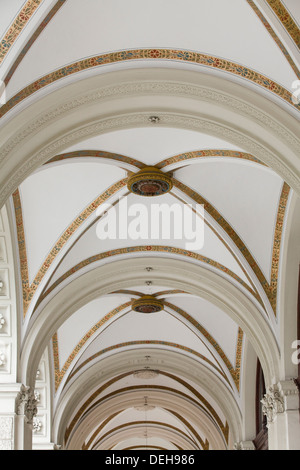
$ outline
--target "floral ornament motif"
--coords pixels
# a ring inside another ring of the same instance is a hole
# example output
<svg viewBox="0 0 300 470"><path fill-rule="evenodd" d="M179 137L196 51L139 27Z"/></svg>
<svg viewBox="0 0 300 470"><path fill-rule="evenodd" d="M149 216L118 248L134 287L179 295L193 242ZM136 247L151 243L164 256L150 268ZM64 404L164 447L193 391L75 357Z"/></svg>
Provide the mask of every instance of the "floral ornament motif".
<svg viewBox="0 0 300 470"><path fill-rule="evenodd" d="M37 390L34 391L34 396L37 403L41 402L40 401L40 392Z"/></svg>
<svg viewBox="0 0 300 470"><path fill-rule="evenodd" d="M24 28L31 17L39 6L42 0L28 0L23 8L15 19L2 40L0 44L0 64L4 59L4 58L8 51L12 46L15 41Z"/></svg>
<svg viewBox="0 0 300 470"><path fill-rule="evenodd" d="M163 310L164 306L163 302L161 300L157 299L153 296L149 295L145 295L140 298L133 301L132 304L132 309L133 311L146 314L159 312L159 311Z"/></svg>
<svg viewBox="0 0 300 470"><path fill-rule="evenodd" d="M36 433L40 432L43 426L41 421L37 418L34 418L33 421L33 432Z"/></svg>
<svg viewBox="0 0 300 470"><path fill-rule="evenodd" d="M31 388L22 384L21 388L16 400L16 415L25 415L27 420L27 424L33 425L33 420L37 413L37 402L34 396L34 393Z"/></svg>
<svg viewBox="0 0 300 470"><path fill-rule="evenodd" d="M136 49L109 53L83 59L74 63L51 72L28 85L11 98L0 110L0 118L2 117L14 107L37 91L48 85L52 84L61 79L69 75L81 72L95 66L95 59L97 64L105 65L127 60L152 60L163 59L168 61L178 60L209 67L217 68L241 77L246 78L252 82L269 90L272 86L273 92L297 109L300 105L293 103L291 92L282 86L270 80L265 76L253 70L244 68L240 64L219 58L200 53L170 49ZM185 52L188 52L188 59L185 59Z"/></svg>
<svg viewBox="0 0 300 470"><path fill-rule="evenodd" d="M159 58L161 55L161 51L159 50L151 50L150 52L150 56L153 58Z"/></svg>
<svg viewBox="0 0 300 470"><path fill-rule="evenodd" d="M267 0L267 2L274 12L283 25L286 30L298 47L300 47L300 31L297 25L288 11L280 0Z"/></svg>
<svg viewBox="0 0 300 470"><path fill-rule="evenodd" d="M128 178L127 187L129 191L137 195L150 197L157 196L168 193L172 188L173 185L171 177L159 169L155 167L146 167L135 173Z"/></svg>
<svg viewBox="0 0 300 470"><path fill-rule="evenodd" d="M270 423L274 422L276 415L284 412L284 401L282 396L277 386L273 386L275 387L270 387L268 393L266 393L261 401L262 405L262 411L265 416L267 416L267 422L268 422L267 426L268 428Z"/></svg>
<svg viewBox="0 0 300 470"><path fill-rule="evenodd" d="M6 356L4 352L0 351L0 367L4 366L6 362Z"/></svg>
<svg viewBox="0 0 300 470"><path fill-rule="evenodd" d="M159 375L159 371L150 369L151 368L144 368L146 369L139 370L134 372L133 376L138 379L153 379L158 377Z"/></svg>
<svg viewBox="0 0 300 470"><path fill-rule="evenodd" d="M6 322L4 317L1 313L0 315L0 330L3 328Z"/></svg>

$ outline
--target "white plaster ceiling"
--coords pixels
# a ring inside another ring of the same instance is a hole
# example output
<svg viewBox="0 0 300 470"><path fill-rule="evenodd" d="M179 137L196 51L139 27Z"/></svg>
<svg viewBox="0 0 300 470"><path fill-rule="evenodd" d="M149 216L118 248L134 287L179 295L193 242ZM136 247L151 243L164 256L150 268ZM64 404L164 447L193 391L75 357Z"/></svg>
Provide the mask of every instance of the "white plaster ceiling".
<svg viewBox="0 0 300 470"><path fill-rule="evenodd" d="M244 150L222 139L206 134L186 129L162 127L149 127L130 129L125 129L103 134L96 137L85 140L66 149L65 153L73 152L83 150L100 150L125 155L143 162L147 165L155 165L166 158L180 154L205 149L224 149L242 151Z"/></svg>
<svg viewBox="0 0 300 470"><path fill-rule="evenodd" d="M43 261L57 240L81 211L99 195L115 182L125 177L125 171L114 166L104 165L100 166L97 162L86 164L80 162L73 165L63 165L53 166L45 171L37 172L24 181L20 191L24 216L24 225L28 250L28 263L31 281L32 281Z"/></svg>
<svg viewBox="0 0 300 470"><path fill-rule="evenodd" d="M125 3L121 0L113 0L108 3L103 0L89 0L89 8L82 8L81 0L74 0L66 2L32 47L18 68L7 90L10 97L26 84L28 84L52 71L81 59L104 53L127 49L164 48L197 51L227 59L253 69L273 79L288 88L296 77L282 56L281 52L248 4L239 0L217 0L203 1L187 0L184 4L179 0L166 0L162 2L155 0L150 4L142 5L139 0L130 0Z"/></svg>
<svg viewBox="0 0 300 470"><path fill-rule="evenodd" d="M226 59L265 75L289 90L297 76L275 42L246 0L170 0L146 2L139 0L87 0L67 0L29 49L12 76L6 90L8 99L37 79L71 63L97 55L121 50L150 48L188 50ZM144 283L133 285L130 289L102 296L78 308L56 331L57 349L51 358L51 368L60 367L57 375L63 379L57 384L52 376L53 403L57 406L76 380L81 384L80 399L73 412L90 399L91 391L85 393L81 378L91 365L98 363L101 371L102 355L121 362L122 352L135 351L137 356L135 364L139 368L139 351L144 352L137 342L145 343L150 351L175 351L183 357L196 359L197 352L199 370L206 367L208 376L215 373L215 388L220 382L241 408L244 382L232 373L240 357L242 370L245 360L243 343L238 355L239 326L221 309L208 300L173 291L166 281L165 285L153 285L150 291L189 315L190 323L168 307L156 314L146 315L133 312L129 306L118 312L99 327L95 328L109 313L149 290ZM208 134L182 129L152 126L108 132L79 142L65 149L65 153L86 151L81 157L46 164L25 179L19 188L30 286L52 249L68 228L97 197L137 168L123 161L89 156L89 151L109 152L137 160L144 165L153 165L184 153L205 150L225 150L244 153L245 149ZM201 261L190 258L190 262L212 269L211 260L223 266L217 272L235 285L256 304L263 289L256 271L261 270L267 281L271 280L272 254L276 221L283 181L274 171L256 162L237 158L210 156L180 161L163 168L164 172L173 171L173 177L205 198L229 224L245 244L258 267L236 246L220 222L207 216L203 248L194 251L205 259ZM183 240L105 240L100 243L95 233L95 213L81 223L79 228L58 251L38 285L38 292L29 311L39 316L39 297L79 263L98 254L136 245L165 245L186 250ZM153 384L195 397L190 389L197 390L206 401L206 413L215 410L224 425L228 417L216 396L199 385L197 370L186 371L194 375L194 381L178 373L178 381L162 375L142 385ZM41 20L57 2L44 1L23 30L0 66L1 80ZM131 375L105 383L105 369L95 389L104 388L89 405L94 405L99 397L104 399L124 388L137 386L140 382ZM10 24L26 2L18 0L0 0L0 34L4 35ZM146 441L142 436L122 438L115 448L120 448L149 445L174 448L174 444L159 433ZM118 68L173 66L184 69L186 65L179 61L172 64L158 60L106 66L92 72L105 74ZM103 428L102 434L120 425L139 420L140 414L130 406ZM148 417L187 430L185 425L161 407L157 407ZM168 204L189 202L190 198L175 188L172 193L161 197L159 201ZM300 18L299 0L283 0L296 22ZM150 267L152 253L130 253L125 251L119 258L142 257ZM128 205L142 202L150 209L153 200L129 194ZM53 296L76 276L80 278L82 271L78 271L56 286ZM271 309L264 292L259 307L263 315ZM126 186L107 201L114 202L127 192ZM155 256L184 256L173 253L155 252ZM91 436L96 427L86 427L86 437ZM203 67L194 65L192 69L202 74ZM107 264L117 258L108 256L102 263ZM226 78L234 83L237 79L226 72ZM81 80L83 73L73 75L72 80ZM94 263L84 266L84 272L93 269ZM249 84L245 78L239 81L245 89ZM274 15L270 10L270 21L274 27ZM213 73L222 75L224 71L214 70ZM23 330L31 323L26 319ZM46 294L42 306L49 300ZM57 86L65 85L63 79Z"/></svg>
<svg viewBox="0 0 300 470"><path fill-rule="evenodd" d="M176 178L188 185L197 191L219 210L224 217L229 221L253 254L268 280L270 280L270 275L274 232L277 214L277 210L283 183L281 178L272 171L255 164L246 162L237 162L233 159L225 162L217 159L213 161L202 161L197 166L197 170L194 165L177 170L175 174Z"/></svg>

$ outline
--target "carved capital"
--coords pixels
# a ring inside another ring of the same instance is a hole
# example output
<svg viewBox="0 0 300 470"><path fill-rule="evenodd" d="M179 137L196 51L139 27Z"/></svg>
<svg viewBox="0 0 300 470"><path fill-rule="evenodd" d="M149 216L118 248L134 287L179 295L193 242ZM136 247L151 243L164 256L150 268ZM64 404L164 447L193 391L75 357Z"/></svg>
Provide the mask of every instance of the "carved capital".
<svg viewBox="0 0 300 470"><path fill-rule="evenodd" d="M34 391L29 387L22 385L19 393L16 399L16 414L21 416L21 414L25 416L27 420L27 424L31 425L33 424L33 420L37 413L37 401L35 398Z"/></svg>
<svg viewBox="0 0 300 470"><path fill-rule="evenodd" d="M237 450L255 450L255 446L253 442L254 441L242 441L234 444L234 449Z"/></svg>
<svg viewBox="0 0 300 470"><path fill-rule="evenodd" d="M261 400L262 406L262 410L263 414L267 416L267 427L274 421L278 413L282 413L285 411L284 406L284 400L282 395L277 385L273 385L275 386L269 388L268 392L263 396L265 397Z"/></svg>
<svg viewBox="0 0 300 470"><path fill-rule="evenodd" d="M276 417L278 413L282 413L288 410L298 410L299 406L299 391L297 385L293 379L289 379L291 380L282 381L270 388L261 401L262 405L262 409L263 413L267 416L268 425L273 422Z"/></svg>

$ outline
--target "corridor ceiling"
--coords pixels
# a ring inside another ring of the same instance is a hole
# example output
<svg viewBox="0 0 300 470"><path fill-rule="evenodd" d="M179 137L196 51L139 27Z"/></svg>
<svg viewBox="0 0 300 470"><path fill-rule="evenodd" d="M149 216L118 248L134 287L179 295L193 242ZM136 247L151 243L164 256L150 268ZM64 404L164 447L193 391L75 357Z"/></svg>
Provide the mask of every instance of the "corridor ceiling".
<svg viewBox="0 0 300 470"><path fill-rule="evenodd" d="M19 117L22 130L32 109L43 130L44 143L53 138L47 126L52 114L63 133L39 161L19 171L17 184L1 188L7 193L15 228L15 244L19 259L19 283L21 292L20 327L21 353L32 334L43 335L40 320L51 303L75 284L81 289L80 280L99 271L118 276L127 262L124 283L116 281L106 292L86 296L71 314L60 314L65 304L58 304L39 365L36 386L47 376L50 410L47 419L53 422L52 439L69 449L224 449L234 445L237 423L245 411L247 379L255 385L255 369L244 379L251 342L243 325L212 299L214 295L199 295L187 286L197 269L203 278L220 280L220 286L236 291L252 305L277 341L281 333L279 324L280 252L283 242L290 199L296 188L259 148L241 137L239 125L244 126L243 107L254 98L254 109L261 103L296 122L300 113L293 97L293 85L299 78L300 9L298 0L154 0L148 3L143 0L0 0L0 77L5 101L0 108L0 129ZM184 240L164 237L99 239L96 228L106 220L103 207L109 203L117 212L122 196L129 209L140 203L150 212L153 204L204 205L204 244L188 250ZM149 165L172 177L173 187L167 194L151 198L130 193L127 186L128 177ZM148 293L164 302L163 311L147 314L132 311L132 301ZM228 130L221 114L218 133L207 112L228 105L229 94L239 101L226 116L236 131ZM24 152L29 152L28 141L32 142L32 157L41 149L37 124L22 133ZM159 266L174 266L186 266L182 284L160 274ZM34 442L47 442L49 427L41 405L38 416L41 424L34 436ZM255 141L258 130L264 127L258 112L250 117L254 125L249 131ZM196 90L211 86L211 94L195 96ZM133 276L136 265L143 274L139 279ZM193 121L192 110L199 115L199 126ZM180 103L191 111L183 116ZM92 94L99 84L105 92ZM7 132L4 150L11 144ZM44 102L50 108L45 114Z"/></svg>

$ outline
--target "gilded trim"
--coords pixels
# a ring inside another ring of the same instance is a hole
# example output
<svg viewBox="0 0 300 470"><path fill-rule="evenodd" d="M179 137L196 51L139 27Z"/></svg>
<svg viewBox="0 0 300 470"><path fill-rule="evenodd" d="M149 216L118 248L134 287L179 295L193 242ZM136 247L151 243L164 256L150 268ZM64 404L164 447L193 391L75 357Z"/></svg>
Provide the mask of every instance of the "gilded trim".
<svg viewBox="0 0 300 470"><path fill-rule="evenodd" d="M121 411L115 413L110 416L100 424L100 425L93 434L87 443L82 446L82 450L89 450L89 448L92 443L96 438L97 436L107 424L111 421L117 416L125 410L121 410Z"/></svg>
<svg viewBox="0 0 300 470"><path fill-rule="evenodd" d="M62 369L60 369L59 360L59 349L57 333L55 333L52 339L53 351L54 366L55 374L55 390L57 390L64 376L71 364L71 363L84 345L104 324L116 315L123 310L131 306L131 301L129 301L121 305L111 311L92 327L79 342L74 349L68 358L64 365Z"/></svg>
<svg viewBox="0 0 300 470"><path fill-rule="evenodd" d="M192 441L195 446L198 444L187 434L178 428L172 425L161 422L156 421L152 421L139 421L128 422L124 424L118 426L112 429L102 436L94 445L92 449L96 446L100 444L103 439L109 437L110 434L115 433L120 430L127 429L125 428L139 426L147 424L149 427L154 426L163 427L175 431L190 441ZM206 440L205 444L199 435L200 440L200 444L203 450L209 450L209 444L207 440Z"/></svg>
<svg viewBox="0 0 300 470"><path fill-rule="evenodd" d="M166 410L175 416L178 420L182 422L184 426L186 426L189 430L196 438L200 444L204 451L205 450L209 450L209 443L207 439L204 442L193 426L192 427L189 421L188 421L178 413L174 411L170 410Z"/></svg>
<svg viewBox="0 0 300 470"><path fill-rule="evenodd" d="M116 395L122 394L133 391L140 390L159 390L165 392L169 392L174 393L174 389L166 386L156 385L150 384L152 385L147 385L129 386L118 390L107 395L103 398L97 401L93 406L94 407L99 406L102 402L114 397ZM209 411L215 420L217 424L223 432L227 425L224 426L220 420L217 421L211 411L206 408L195 400L190 397L186 394L175 389L175 393L179 396L192 401L205 412ZM178 418L184 425L188 427L192 434L195 434L195 429L182 417L174 411L165 409ZM191 393L194 393L194 389L192 387L188 387L186 382L178 380L176 376L171 377L176 381L180 383L191 391ZM208 450L209 446L207 439L205 443L196 432L196 437L201 442L201 446L207 448L204 450ZM209 403L204 400L203 395L197 394L198 402L205 402L206 406ZM92 442L95 438L97 431L94 434L92 439L90 439L87 445L89 447L91 446ZM167 372L161 374L168 376ZM96 443L93 447L98 444Z"/></svg>
<svg viewBox="0 0 300 470"><path fill-rule="evenodd" d="M221 214L206 200L202 196L180 181L173 179L174 186L176 187L186 194L196 202L205 205L205 209L213 218L221 226L243 255L257 277L267 296L275 316L276 316L277 300L278 269L279 269L278 262L280 254L280 247L282 235L283 221L287 204L290 188L287 183L283 183L278 209L275 233L273 243L273 250L271 274L271 280L270 285L267 281L261 270L250 252L244 243L235 231ZM261 299L256 296L257 300L261 303Z"/></svg>
<svg viewBox="0 0 300 470"><path fill-rule="evenodd" d="M219 157L235 158L240 159L247 160L261 165L266 166L265 164L251 154L244 152L230 150L224 149L204 149L204 150L189 152L170 157L164 160L157 164L157 168L162 169L172 164L198 158Z"/></svg>
<svg viewBox="0 0 300 470"><path fill-rule="evenodd" d="M66 429L64 437L65 439L65 443L67 442L70 435L77 421L78 421L85 411L95 399L99 394L100 394L106 389L117 381L132 374L131 372L127 372L111 379L99 388L94 392L90 396L83 404L76 413L68 428Z"/></svg>
<svg viewBox="0 0 300 470"><path fill-rule="evenodd" d="M165 306L175 311L188 320L192 325L196 327L198 331L202 334L219 355L225 364L235 384L238 391L240 390L240 373L239 375L242 353L243 333L240 327L238 333L238 337L236 355L236 364L234 368L223 350L217 342L201 324L185 311L175 305L168 302L164 301Z"/></svg>
<svg viewBox="0 0 300 470"><path fill-rule="evenodd" d="M224 425L218 414L209 402L193 387L182 379L173 375L170 373L166 372L162 372L160 371L161 374L178 381L180 383L193 393L203 404L212 416L221 430L224 436L227 443L228 443L229 433L229 426L226 420L225 425Z"/></svg>
<svg viewBox="0 0 300 470"><path fill-rule="evenodd" d="M224 158L235 158L244 160L259 164L263 166L267 166L265 164L251 154L237 151L217 149L207 149L198 151L190 152L177 155L164 160L155 165L156 168L162 169L172 164L180 162L184 163L186 161L199 158L216 158L220 157ZM122 162L135 166L140 169L145 168L145 164L137 160L121 155L108 152L89 150L84 150L63 154L61 154L48 161L45 165L59 161L62 161L75 158L86 158L90 157L99 158L105 158ZM207 224L224 245L234 258L247 278L253 289L257 294L257 299L264 308L264 306L255 287L247 272L241 264L235 254L219 235L213 227L206 221ZM174 197L178 197L173 194Z"/></svg>
<svg viewBox="0 0 300 470"><path fill-rule="evenodd" d="M266 0L268 4L283 25L286 30L299 49L300 47L300 31L298 26L295 22L291 16L289 12L285 7L280 0Z"/></svg>
<svg viewBox="0 0 300 470"><path fill-rule="evenodd" d="M284 220L290 191L290 187L284 182L282 189L277 214L274 237L272 257L271 277L271 281L269 287L269 291L270 301L274 311L276 316L277 301L278 285L279 265L280 253L280 249L282 241L282 236Z"/></svg>
<svg viewBox="0 0 300 470"><path fill-rule="evenodd" d="M230 225L213 206L194 190L173 178L174 185L196 202L205 205L205 209L228 235L243 255L253 270L264 290L269 300L276 317L278 267L283 223L290 187L284 183L280 199L273 246L273 252L271 274L271 281L270 286L257 263L241 239ZM13 195L17 228L21 268L21 273L23 289L24 311L25 316L33 296L40 283L59 252L79 227L94 211L99 205L126 185L127 178L114 184L94 201L74 220L54 246L43 263L33 282L29 285L28 267L20 195L18 189ZM261 163L251 155L238 152L229 153L223 150L190 152L166 159L158 164L162 168L179 161L183 161L193 158L212 156L219 152L218 156L240 158ZM144 164L128 157L112 154L108 152L95 151L94 157L115 159L143 168ZM263 307L263 302L244 268L235 257L243 271L252 285L252 289L233 273L228 270L228 274L232 276L237 280L251 293ZM91 151L74 152L76 153L58 155L47 163L66 159L80 157ZM38 304L49 294L58 283L66 278L71 272L69 271L44 292L38 300ZM103 257L119 254L116 249L111 252L105 253L91 257L91 263ZM214 265L225 272L226 268L211 260L202 257L201 261ZM134 252L138 247L131 247ZM182 254L192 255L188 252ZM169 247L164 247L165 252ZM78 270L78 265L73 269ZM147 251L152 248L147 247ZM86 261L81 262L85 265ZM223 243L223 239L219 237Z"/></svg>
<svg viewBox="0 0 300 470"><path fill-rule="evenodd" d="M130 346L143 345L152 345L165 346L175 348L192 354L205 362L209 364L215 369L227 380L226 376L223 371L218 370L216 366L207 358L198 352L192 349L185 346L179 344L166 341L152 340L136 340L113 345L97 352L97 353L90 357L86 360L69 376L68 381L83 367L90 362L104 354L108 352ZM70 358L66 362L64 368L59 372L58 350L58 346L57 333L53 337L53 342L55 377L55 390L57 391L63 377L70 365L73 358L78 352L83 345L83 344L75 348L76 352L71 353ZM94 335L94 332L90 333Z"/></svg>
<svg viewBox="0 0 300 470"><path fill-rule="evenodd" d="M89 150L79 150L81 151L76 151L60 154L47 161L44 165L48 165L54 163L71 159L82 158L100 158L112 160L131 165L137 168L141 169L145 168L145 164L137 160L130 157L119 154L109 152L105 151Z"/></svg>
<svg viewBox="0 0 300 470"><path fill-rule="evenodd" d="M197 406L209 413L223 434L226 441L228 444L229 432L229 426L226 420L225 426L218 414L209 402L191 385L180 378L168 372L160 371L160 374L165 376L179 383L189 390L199 401L199 403L194 399L181 392L176 390L177 394L188 398L194 402ZM92 394L83 404L76 413L65 433L65 443L68 439L77 422L88 412L89 405L95 406L94 400L109 387L118 381L133 374L131 372L127 372L111 379ZM126 391L137 389L149 388L162 390L163 388L167 391L174 391L173 388L158 386L160 385L139 385L141 386L129 387L121 390ZM120 389L118 392L113 392L105 396L96 402L97 406L103 399L114 396L115 393L119 393Z"/></svg>
<svg viewBox="0 0 300 470"><path fill-rule="evenodd" d="M17 227L19 227L18 234L20 242L21 276L23 284L23 315L25 316L31 301L39 285L56 256L70 238L77 230L84 221L104 202L121 189L126 186L127 179L124 179L114 184L98 197L86 208L81 212L79 216L75 219L56 243L46 258L31 285L29 285L28 268L25 244L24 229L20 229L23 225L21 205L19 191L16 191L13 195L15 210Z"/></svg>
<svg viewBox="0 0 300 470"><path fill-rule="evenodd" d="M224 149L204 149L202 150L183 153L166 159L154 165L159 169L163 169L172 164L180 162L184 163L185 161L200 158L204 158L213 157L217 158L222 157L242 159L265 166L267 165L249 153ZM76 151L60 154L47 161L44 165L52 164L52 163L79 158L102 158L116 161L134 166L137 168L142 169L146 167L146 164L130 157L105 151L89 150L84 150Z"/></svg>
<svg viewBox="0 0 300 470"><path fill-rule="evenodd" d="M67 0L58 0L57 2L51 10L46 16L35 31L21 51L17 58L14 62L4 80L5 85L7 85L11 79L15 71L31 47L55 15ZM43 0L39 0L39 4L40 2Z"/></svg>
<svg viewBox="0 0 300 470"><path fill-rule="evenodd" d="M154 245L143 246L138 246L126 247L96 254L82 261L66 272L58 279L41 295L40 300L41 301L55 289L59 285L68 278L86 266L93 263L100 261L109 257L133 253L145 253L149 252L156 253L154 252L175 254L194 259L219 270L225 274L231 277L238 282L250 293L257 299L257 295L242 279L229 269L221 264L211 259L196 253L178 248L168 246Z"/></svg>
<svg viewBox="0 0 300 470"><path fill-rule="evenodd" d="M249 5L254 11L266 29L278 46L288 62L298 78L300 78L300 74L299 70L297 66L290 55L288 51L275 32L265 17L257 6L254 2L253 0L247 0L247 1Z"/></svg>
<svg viewBox="0 0 300 470"><path fill-rule="evenodd" d="M204 336L224 362L235 384L238 391L240 390L240 370L242 357L243 337L243 332L241 328L238 329L237 345L236 350L236 363L234 368L223 350L215 340L201 324L185 311L171 303L164 301L165 306L175 311L193 325ZM58 346L57 333L53 337L53 341L55 380L55 390L57 390L63 378L75 357L86 342L99 328L118 313L131 305L131 301L118 307L110 312L97 323L81 340L77 345L65 363L64 367L60 371L59 362ZM138 341L117 344L96 353L85 361L74 371L69 375L68 381L82 368L87 364L106 352L126 346L138 344L154 344L165 345L178 348L194 354L209 364L219 372L227 380L226 374L223 372L222 367L215 356L215 359L219 366L220 370L207 358L199 353L191 349L181 345L173 343L152 340Z"/></svg>
<svg viewBox="0 0 300 470"><path fill-rule="evenodd" d="M14 207L17 233L18 245L19 256L20 264L20 271L22 284L22 288L23 306L25 305L26 299L30 291L29 281L28 264L27 257L26 242L24 228L22 209L20 194L19 190L16 190L12 195Z"/></svg>
<svg viewBox="0 0 300 470"><path fill-rule="evenodd" d="M136 60L145 60L150 61L154 60L177 61L199 65L220 70L234 75L247 80L273 93L295 108L299 108L299 104L294 104L291 92L279 84L269 78L242 65L217 57L195 52L185 50L163 49L136 49L134 50L126 50L99 55L81 60L65 66L38 79L23 89L15 95L5 104L0 109L0 118L25 99L47 86L61 79L82 71L100 66L122 62Z"/></svg>
<svg viewBox="0 0 300 470"><path fill-rule="evenodd" d="M6 55L7 54L19 35L22 31L35 12L42 2L42 0L28 0L15 19L4 36L1 40L0 45L0 64L2 63Z"/></svg>

